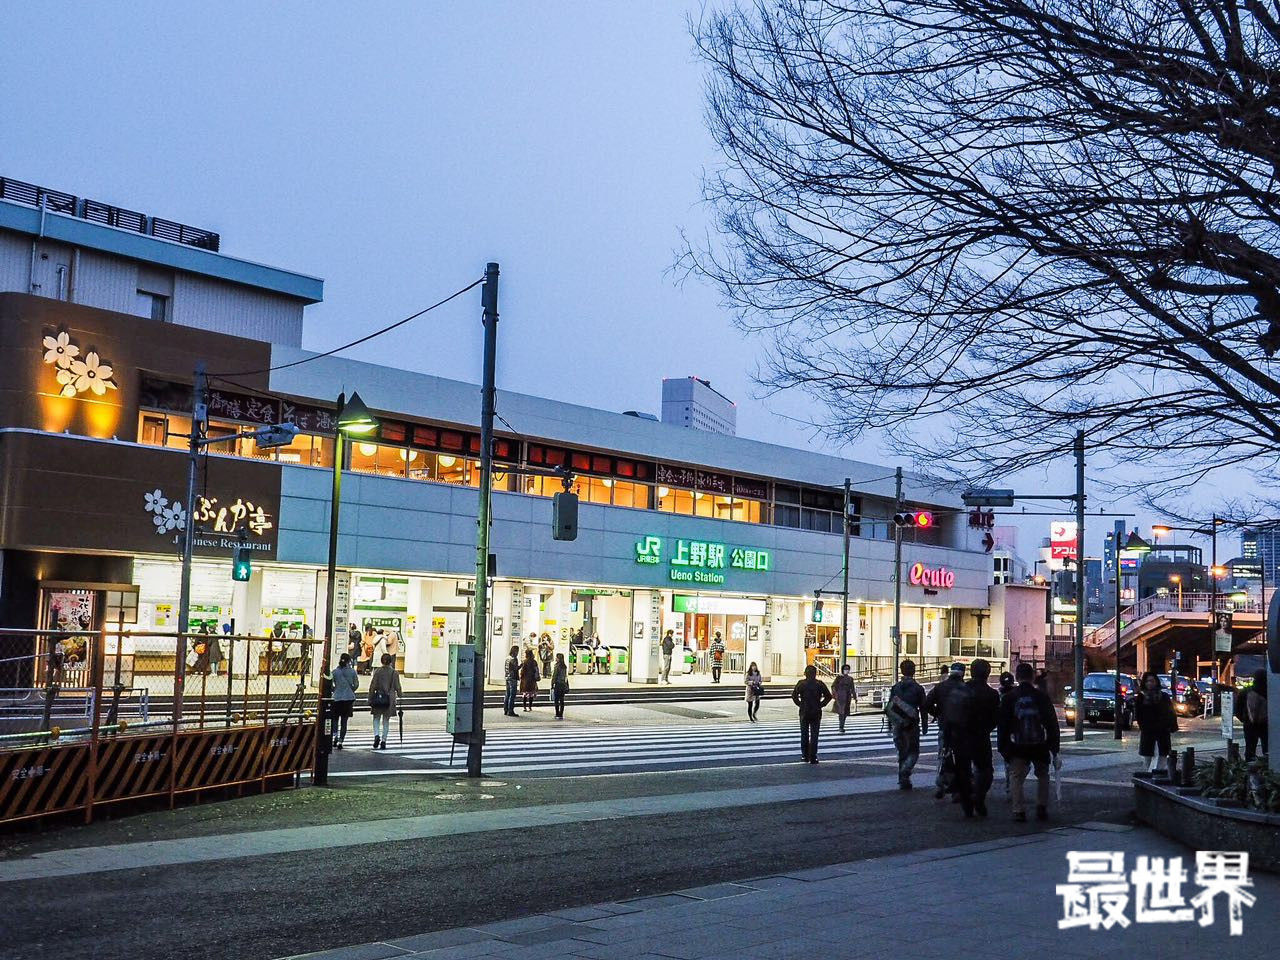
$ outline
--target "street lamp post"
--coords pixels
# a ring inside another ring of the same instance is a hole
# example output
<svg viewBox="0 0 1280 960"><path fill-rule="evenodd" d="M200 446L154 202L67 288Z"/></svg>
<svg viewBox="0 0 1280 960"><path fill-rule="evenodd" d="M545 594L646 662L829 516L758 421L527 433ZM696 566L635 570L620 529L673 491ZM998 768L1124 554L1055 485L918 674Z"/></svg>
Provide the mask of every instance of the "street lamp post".
<svg viewBox="0 0 1280 960"><path fill-rule="evenodd" d="M367 435L377 428L377 420L354 391L349 401L344 394L338 396L332 479L331 507L330 511L325 620L321 665L321 676L330 671L333 652L335 590L342 470L345 457L345 437ZM327 699L321 696L317 711L316 750L313 778L313 785L327 784L328 762L331 745L327 731Z"/></svg>

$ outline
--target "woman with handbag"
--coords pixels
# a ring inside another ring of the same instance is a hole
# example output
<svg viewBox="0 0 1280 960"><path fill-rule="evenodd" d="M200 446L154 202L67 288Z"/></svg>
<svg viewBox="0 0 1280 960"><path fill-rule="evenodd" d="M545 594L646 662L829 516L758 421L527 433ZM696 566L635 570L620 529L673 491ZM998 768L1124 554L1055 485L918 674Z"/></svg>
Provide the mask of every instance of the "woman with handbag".
<svg viewBox="0 0 1280 960"><path fill-rule="evenodd" d="M556 653L551 681L551 691L556 719L564 719L565 695L569 688L567 677L568 673L567 666L563 653Z"/></svg>
<svg viewBox="0 0 1280 960"><path fill-rule="evenodd" d="M369 690L369 705L373 719L374 737L374 750L386 749L389 731L389 718L395 710L396 701L402 694L400 678L394 667L394 659L391 655L383 653L381 660L381 666L373 672Z"/></svg>
<svg viewBox="0 0 1280 960"><path fill-rule="evenodd" d="M745 697L748 719L752 722L757 722L760 702L763 692L763 683L762 676L758 668L757 663L753 661L749 666L745 675Z"/></svg>
<svg viewBox="0 0 1280 960"><path fill-rule="evenodd" d="M533 648L527 648L525 652L525 658L520 667L519 678L519 689L522 695L525 712L530 712L538 690L538 683L540 676Z"/></svg>
<svg viewBox="0 0 1280 960"><path fill-rule="evenodd" d="M346 734L349 720L353 714L354 702L359 683L358 675L351 665L351 658L349 654L343 653L340 657L338 667L333 670L331 678L331 740L335 750L341 750Z"/></svg>

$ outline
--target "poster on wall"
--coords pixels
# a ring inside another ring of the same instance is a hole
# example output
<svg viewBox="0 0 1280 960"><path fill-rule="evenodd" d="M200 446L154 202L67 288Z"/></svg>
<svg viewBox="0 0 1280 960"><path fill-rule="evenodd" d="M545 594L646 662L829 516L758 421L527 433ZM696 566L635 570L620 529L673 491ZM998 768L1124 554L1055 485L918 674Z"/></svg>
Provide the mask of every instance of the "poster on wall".
<svg viewBox="0 0 1280 960"><path fill-rule="evenodd" d="M446 622L444 617L437 616L432 618L431 623L431 647L436 649L440 648L444 645L445 629Z"/></svg>

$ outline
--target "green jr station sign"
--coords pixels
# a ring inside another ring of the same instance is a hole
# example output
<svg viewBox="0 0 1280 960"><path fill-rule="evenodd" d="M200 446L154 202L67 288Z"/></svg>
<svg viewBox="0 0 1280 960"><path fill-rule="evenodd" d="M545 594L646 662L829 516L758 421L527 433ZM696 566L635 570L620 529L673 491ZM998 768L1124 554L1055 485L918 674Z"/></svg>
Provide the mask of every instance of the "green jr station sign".
<svg viewBox="0 0 1280 960"><path fill-rule="evenodd" d="M661 565L666 560L669 579L673 582L717 585L725 584L725 571L729 569L757 572L766 572L773 568L769 551L742 547L731 547L722 543L681 539L665 540L659 536L648 535L635 542L635 558L638 565Z"/></svg>

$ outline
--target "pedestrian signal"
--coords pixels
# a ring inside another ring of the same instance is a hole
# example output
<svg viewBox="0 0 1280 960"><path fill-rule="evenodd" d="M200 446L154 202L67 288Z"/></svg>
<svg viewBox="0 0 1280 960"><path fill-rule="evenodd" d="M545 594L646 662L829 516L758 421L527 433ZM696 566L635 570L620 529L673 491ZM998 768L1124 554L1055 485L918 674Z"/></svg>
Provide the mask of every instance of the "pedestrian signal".
<svg viewBox="0 0 1280 960"><path fill-rule="evenodd" d="M246 546L237 546L234 550L233 556L232 577L233 581L246 582L251 578L251 566L250 549Z"/></svg>

